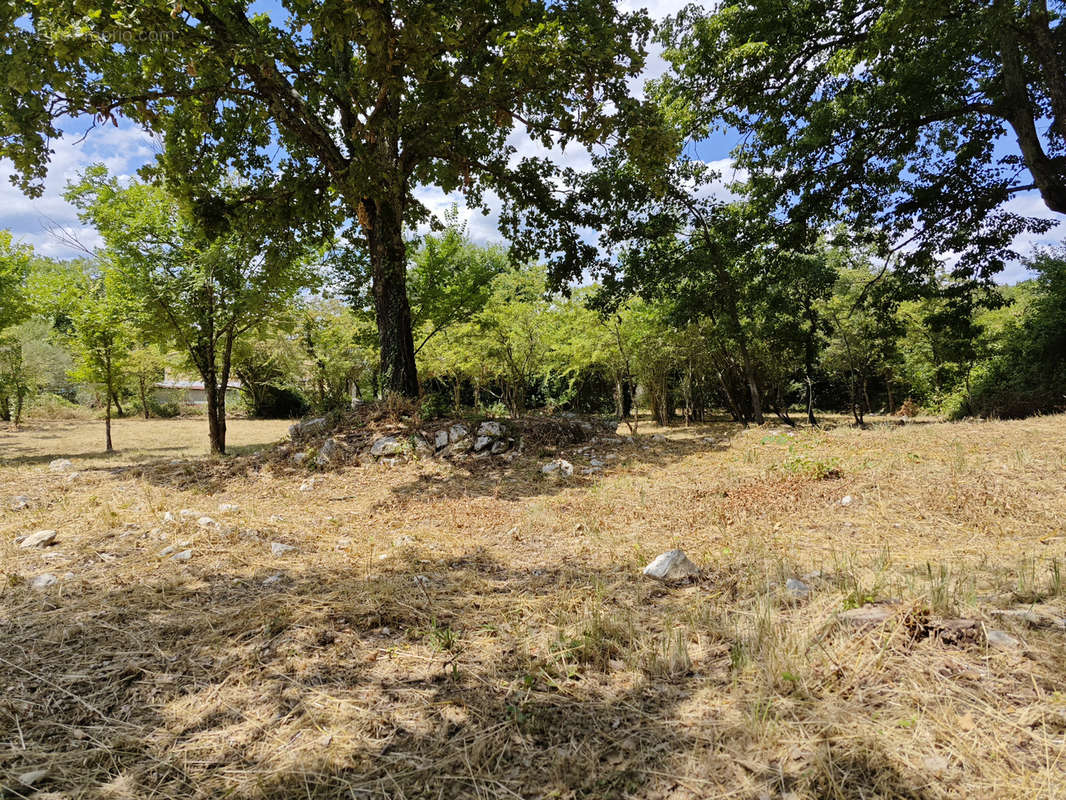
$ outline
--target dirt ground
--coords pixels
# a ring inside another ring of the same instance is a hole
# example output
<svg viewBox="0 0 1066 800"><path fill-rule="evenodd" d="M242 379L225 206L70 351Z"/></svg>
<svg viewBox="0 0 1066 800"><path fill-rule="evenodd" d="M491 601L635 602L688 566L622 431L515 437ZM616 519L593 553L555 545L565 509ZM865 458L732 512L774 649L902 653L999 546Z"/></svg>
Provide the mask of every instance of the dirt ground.
<svg viewBox="0 0 1066 800"><path fill-rule="evenodd" d="M100 422L42 423L0 438L0 796L57 798L904 798L1057 798L1066 793L1066 416L1016 422L876 421L868 428L741 428L726 421L663 430L643 424L632 441L598 441L587 450L527 452L508 465L488 458L455 464L431 459L390 467L370 464L325 472L275 459L208 459L205 421L119 421L114 431L118 455L102 457ZM642 576L643 565L670 548L682 548L703 572L694 582L665 586ZM229 437L239 455L284 437L288 424L234 421ZM574 462L575 476L543 475L540 466L558 454ZM22 548L16 539L46 528L57 532L52 547ZM849 616L859 607L881 615L865 628ZM48 469L54 458L69 458L74 475ZM597 475L579 474L593 457L607 464ZM803 580L810 597L788 590L788 578Z"/></svg>

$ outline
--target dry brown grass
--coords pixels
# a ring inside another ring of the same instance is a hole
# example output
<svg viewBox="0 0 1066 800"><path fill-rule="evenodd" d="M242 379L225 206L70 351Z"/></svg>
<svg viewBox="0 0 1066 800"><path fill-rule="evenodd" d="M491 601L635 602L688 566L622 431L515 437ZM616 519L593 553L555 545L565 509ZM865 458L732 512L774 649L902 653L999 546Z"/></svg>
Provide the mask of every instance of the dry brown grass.
<svg viewBox="0 0 1066 800"><path fill-rule="evenodd" d="M1055 569L1066 561L1066 418L1049 417L1021 422L891 425L784 433L720 423L667 430L668 442L651 441L657 429L643 425L635 443L596 447L619 456L601 476L545 478L532 452L510 465L427 461L389 468L368 465L319 474L308 492L298 488L312 473L265 460L235 471L208 459L167 464L204 443L186 439L185 423L124 423L115 439L128 453L110 462L91 455L99 424L63 423L0 438L0 570L0 785L15 797L32 795L16 776L46 768L38 798L632 797L637 798L1051 798L1066 795L1066 631L995 614L1025 604L1063 616L1063 587ZM658 552L681 546L707 573L697 584L669 589L642 579L639 568ZM1022 639L1020 650L993 650L981 635L955 643L934 633L936 618L967 616ZM840 611L870 600L894 600L894 616L884 628L858 633L834 623ZM792 606L781 587L786 578L818 571L809 603ZM248 444L278 437L285 425L237 422L230 435ZM43 528L59 531L55 548L28 552L13 545L15 536ZM219 520L219 528L160 522L164 512L197 508ZM46 469L49 457L70 456L81 473L73 482ZM194 555L186 565L159 556L164 546L188 541ZM36 591L26 581L45 571L61 577L56 585ZM8 511L13 493L31 497L30 510ZM150 457L165 461L158 468L114 469ZM297 551L273 558L269 542L296 544ZM702 442L707 433L732 437L728 448ZM218 503L239 503L239 512L218 514Z"/></svg>

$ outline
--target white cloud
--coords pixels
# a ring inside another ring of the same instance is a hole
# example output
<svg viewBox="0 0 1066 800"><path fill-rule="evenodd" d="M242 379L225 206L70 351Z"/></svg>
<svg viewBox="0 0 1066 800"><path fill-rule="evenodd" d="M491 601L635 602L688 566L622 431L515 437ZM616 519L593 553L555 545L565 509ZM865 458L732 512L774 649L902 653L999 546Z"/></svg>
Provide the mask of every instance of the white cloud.
<svg viewBox="0 0 1066 800"><path fill-rule="evenodd" d="M27 197L8 180L15 170L7 159L0 160L0 227L10 229L17 240L32 245L39 254L56 258L66 258L82 255L82 251L56 237L51 231L59 228L85 246L91 248L101 245L99 234L93 229L81 223L74 208L64 200L63 193L68 182L81 170L94 163L104 163L112 174L131 177L138 168L154 158L156 151L152 138L142 130L127 124L117 127L103 126L90 130L83 138L78 134L69 134L52 143L53 150L43 195L35 200Z"/></svg>

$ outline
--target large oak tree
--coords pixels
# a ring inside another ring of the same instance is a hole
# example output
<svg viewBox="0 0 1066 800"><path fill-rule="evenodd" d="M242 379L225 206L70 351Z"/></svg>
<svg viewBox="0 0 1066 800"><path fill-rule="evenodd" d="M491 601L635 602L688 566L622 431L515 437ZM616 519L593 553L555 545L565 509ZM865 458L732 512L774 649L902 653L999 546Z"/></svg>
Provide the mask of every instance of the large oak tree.
<svg viewBox="0 0 1066 800"><path fill-rule="evenodd" d="M517 123L542 145L600 141L634 108L626 82L640 71L649 24L645 14L621 14L610 0L287 0L275 14L258 13L244 0L200 2L42 0L31 5L11 3L0 6L0 66L8 92L0 99L0 153L15 162L23 190L37 192L63 119L89 113L106 122L126 117L166 136L162 170L174 190L196 200L197 184L216 185L220 164L261 185L245 195L276 195L275 213L297 217L329 198L342 218L358 220L360 237L369 254L385 390L411 395L418 390L405 276L404 226L424 219L427 212L413 194L420 185L463 191L475 205L492 189L512 205L551 205L551 173L543 163L520 163L508 138Z"/></svg>

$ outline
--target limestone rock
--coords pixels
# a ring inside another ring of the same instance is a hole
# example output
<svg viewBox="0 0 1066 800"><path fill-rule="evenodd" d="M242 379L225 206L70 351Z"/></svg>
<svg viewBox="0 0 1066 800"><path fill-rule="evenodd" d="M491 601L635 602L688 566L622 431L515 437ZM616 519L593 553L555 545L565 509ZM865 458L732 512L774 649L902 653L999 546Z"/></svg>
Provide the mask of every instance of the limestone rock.
<svg viewBox="0 0 1066 800"><path fill-rule="evenodd" d="M441 450L449 444L449 434L448 430L442 429L435 433L434 440L434 450Z"/></svg>
<svg viewBox="0 0 1066 800"><path fill-rule="evenodd" d="M171 556L171 561L182 562L187 562L191 559L192 555L192 549L185 549Z"/></svg>
<svg viewBox="0 0 1066 800"><path fill-rule="evenodd" d="M276 557L282 556L289 552L296 550L295 546L278 542L271 542L270 546L272 554Z"/></svg>
<svg viewBox="0 0 1066 800"><path fill-rule="evenodd" d="M557 473L567 477L572 476L574 468L571 463L563 459L557 459L542 466L541 470L543 474L547 475Z"/></svg>
<svg viewBox="0 0 1066 800"><path fill-rule="evenodd" d="M54 574L48 573L43 573L33 578L30 584L33 589L43 589L49 587L57 582L57 578Z"/></svg>
<svg viewBox="0 0 1066 800"><path fill-rule="evenodd" d="M17 511L27 509L30 505L30 501L28 497L20 495L16 495L13 499L11 509Z"/></svg>
<svg viewBox="0 0 1066 800"><path fill-rule="evenodd" d="M868 630L880 627L893 617L893 610L884 606L871 605L845 611L838 615L837 619L842 624L857 630Z"/></svg>
<svg viewBox="0 0 1066 800"><path fill-rule="evenodd" d="M292 462L297 465L303 464L307 459L309 455L307 452L301 452L294 453L291 457Z"/></svg>
<svg viewBox="0 0 1066 800"><path fill-rule="evenodd" d="M699 569L686 555L681 549L675 549L662 553L643 569L643 574L649 577L666 582L671 582L691 579L699 576Z"/></svg>
<svg viewBox="0 0 1066 800"><path fill-rule="evenodd" d="M37 769L39 770L28 771L17 776L18 782L27 787L33 787L43 781L48 776L48 769Z"/></svg>
<svg viewBox="0 0 1066 800"><path fill-rule="evenodd" d="M319 417L293 424L289 429L290 438L295 439L304 436L313 434L322 430L326 427L326 417Z"/></svg>
<svg viewBox="0 0 1066 800"><path fill-rule="evenodd" d="M56 538L56 530L40 530L24 538L20 544L21 548L47 547L53 544Z"/></svg>
<svg viewBox="0 0 1066 800"><path fill-rule="evenodd" d="M663 442L667 441L667 437L661 434L656 434L652 436L652 441Z"/></svg>
<svg viewBox="0 0 1066 800"><path fill-rule="evenodd" d="M214 519L209 516L205 516L198 517L197 521L197 525L201 527L207 528L218 527L218 523Z"/></svg>
<svg viewBox="0 0 1066 800"><path fill-rule="evenodd" d="M374 458L379 458L385 456L392 456L400 454L404 451L405 444L401 438L397 436L386 436L378 439L372 444L370 452Z"/></svg>
<svg viewBox="0 0 1066 800"><path fill-rule="evenodd" d="M240 506L236 504L226 503L221 503L218 509L219 513L226 514L231 513L235 513L240 511Z"/></svg>
<svg viewBox="0 0 1066 800"><path fill-rule="evenodd" d="M53 472L69 472L73 470L73 465L71 461L63 458L53 460L49 464L49 469Z"/></svg>
<svg viewBox="0 0 1066 800"><path fill-rule="evenodd" d="M342 454L342 448L334 438L330 437L324 441L320 449L316 458L316 462L320 465L325 465L339 458Z"/></svg>
<svg viewBox="0 0 1066 800"><path fill-rule="evenodd" d="M840 499L840 503L842 506L846 506L850 505L853 501L853 497L850 495L846 495Z"/></svg>
<svg viewBox="0 0 1066 800"><path fill-rule="evenodd" d="M509 439L497 439L493 444L490 452L494 455L498 455L507 451L513 443L513 440Z"/></svg>
<svg viewBox="0 0 1066 800"><path fill-rule="evenodd" d="M459 424L455 424L450 427L448 432L449 440L452 444L461 441L469 436L469 431L466 426Z"/></svg>
<svg viewBox="0 0 1066 800"><path fill-rule="evenodd" d="M810 587L801 580L794 578L788 578L785 585L786 590L795 601L804 601L809 598L811 591Z"/></svg>
<svg viewBox="0 0 1066 800"><path fill-rule="evenodd" d="M501 436L505 433L503 427L498 421L485 421L480 424L477 429L477 436L482 437L491 437L496 438Z"/></svg>
<svg viewBox="0 0 1066 800"><path fill-rule="evenodd" d="M492 445L493 441L492 437L483 435L478 435L475 439L473 447L474 452L480 452L488 448Z"/></svg>
<svg viewBox="0 0 1066 800"><path fill-rule="evenodd" d="M1002 631L993 629L986 631L986 640L989 646L1001 650L1016 650L1022 647L1020 640Z"/></svg>

